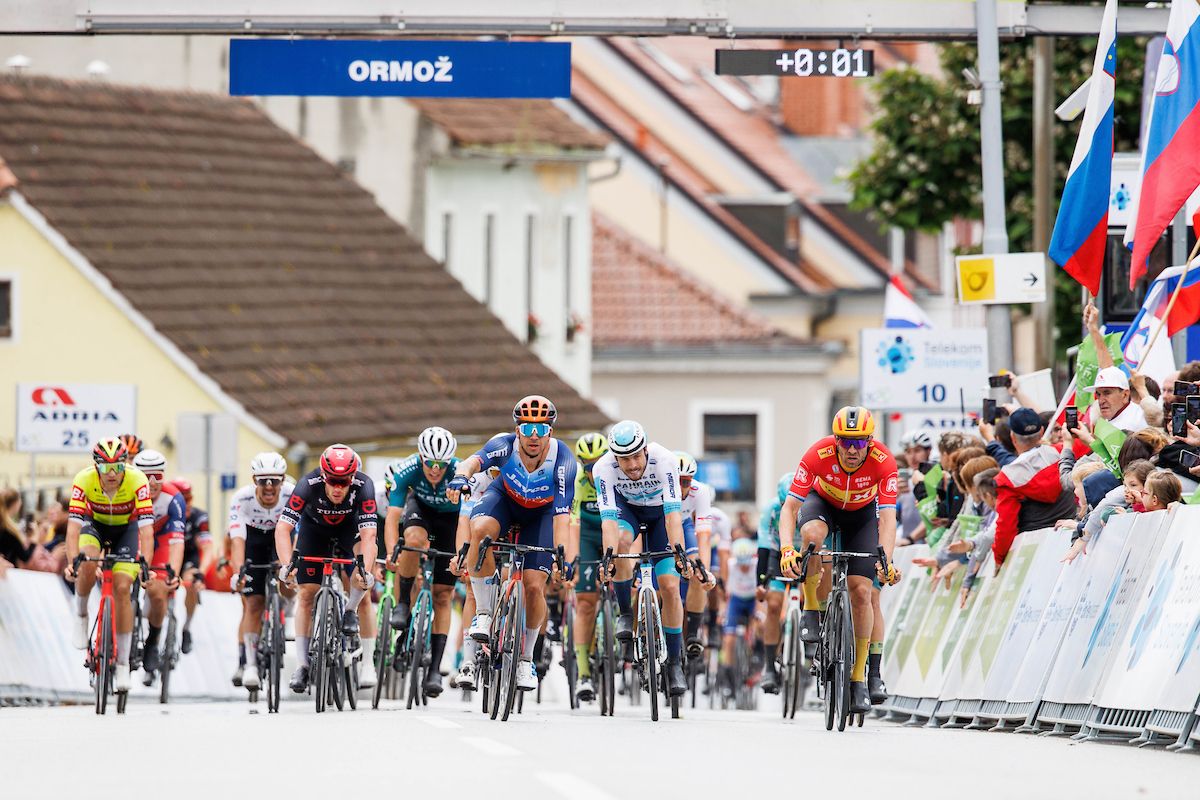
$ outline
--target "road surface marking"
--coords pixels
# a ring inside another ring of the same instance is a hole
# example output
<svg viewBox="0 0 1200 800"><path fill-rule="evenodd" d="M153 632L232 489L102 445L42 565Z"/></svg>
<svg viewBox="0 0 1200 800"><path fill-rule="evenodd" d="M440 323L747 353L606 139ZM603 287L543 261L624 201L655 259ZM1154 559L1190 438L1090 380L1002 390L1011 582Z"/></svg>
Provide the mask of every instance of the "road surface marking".
<svg viewBox="0 0 1200 800"><path fill-rule="evenodd" d="M416 716L421 722L432 727L442 729L458 729L462 727L460 724L440 717L432 716L427 717L423 716Z"/></svg>
<svg viewBox="0 0 1200 800"><path fill-rule="evenodd" d="M520 755L521 751L504 743L486 737L468 736L463 736L462 741L473 746L488 755L501 756L513 756Z"/></svg>
<svg viewBox="0 0 1200 800"><path fill-rule="evenodd" d="M613 800L612 796L573 774L562 772L539 772L534 774L538 780L552 789L568 800Z"/></svg>

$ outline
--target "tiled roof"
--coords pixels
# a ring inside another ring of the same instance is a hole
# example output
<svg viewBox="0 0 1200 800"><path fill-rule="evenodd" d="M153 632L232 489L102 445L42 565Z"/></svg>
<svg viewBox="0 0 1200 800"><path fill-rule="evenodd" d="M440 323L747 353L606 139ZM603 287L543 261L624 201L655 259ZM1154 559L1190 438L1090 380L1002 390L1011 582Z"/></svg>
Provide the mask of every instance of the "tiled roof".
<svg viewBox="0 0 1200 800"><path fill-rule="evenodd" d="M404 439L435 423L465 434L487 434L509 426L512 403L533 391L554 398L566 429L593 428L606 422L602 413L563 382L479 304L356 184L245 101L212 95L121 88L105 84L0 76L0 155L19 179L22 195L161 332L246 409L288 440L313 443ZM470 327L471 345L464 347L459 330Z"/></svg>
<svg viewBox="0 0 1200 800"><path fill-rule="evenodd" d="M680 267L602 215L593 213L592 261L593 344L599 350L609 347L647 347L681 345L799 343L758 316L726 300Z"/></svg>
<svg viewBox="0 0 1200 800"><path fill-rule="evenodd" d="M602 150L607 142L606 138L579 125L548 99L439 99L409 99L414 106L447 134L455 145L467 147L476 146L494 147L508 145L524 150L548 147L571 150Z"/></svg>

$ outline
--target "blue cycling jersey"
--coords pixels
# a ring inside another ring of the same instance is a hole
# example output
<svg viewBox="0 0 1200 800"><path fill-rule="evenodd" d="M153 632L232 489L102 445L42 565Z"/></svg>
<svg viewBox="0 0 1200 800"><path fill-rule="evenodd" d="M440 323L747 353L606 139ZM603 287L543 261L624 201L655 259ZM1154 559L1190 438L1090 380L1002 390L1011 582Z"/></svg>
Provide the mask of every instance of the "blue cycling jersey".
<svg viewBox="0 0 1200 800"><path fill-rule="evenodd" d="M757 538L757 548L780 551L779 517L783 505L776 501L764 510L759 523Z"/></svg>
<svg viewBox="0 0 1200 800"><path fill-rule="evenodd" d="M451 458L440 482L433 486L426 477L418 454L414 454L396 464L394 470L396 482L389 493L388 500L390 506L402 508L407 500L410 488L421 504L440 512L458 512L460 503L450 501L445 494L449 483L453 477L459 460Z"/></svg>
<svg viewBox="0 0 1200 800"><path fill-rule="evenodd" d="M560 440L551 439L545 461L531 472L526 469L518 453L515 432L496 435L473 456L480 460L483 471L494 466L500 470L496 480L501 483L503 491L513 502L525 508L535 509L553 505L553 515L570 514L574 493L577 464L570 447Z"/></svg>

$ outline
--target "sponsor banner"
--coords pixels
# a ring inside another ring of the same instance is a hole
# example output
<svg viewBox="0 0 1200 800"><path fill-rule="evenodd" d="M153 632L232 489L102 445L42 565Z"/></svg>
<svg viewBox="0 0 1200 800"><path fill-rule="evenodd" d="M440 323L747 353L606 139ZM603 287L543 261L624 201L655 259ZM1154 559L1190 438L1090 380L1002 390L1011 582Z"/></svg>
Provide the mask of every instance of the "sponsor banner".
<svg viewBox="0 0 1200 800"><path fill-rule="evenodd" d="M875 409L912 411L938 409L965 412L978 410L987 388L988 369L987 332L983 329L893 329L869 329L861 331L860 386L863 405Z"/></svg>
<svg viewBox="0 0 1200 800"><path fill-rule="evenodd" d="M911 566L913 558L929 556L929 547L921 544L896 549L894 558L900 563L900 559L907 558L910 569L904 572L900 584L896 587L899 597L893 601L894 613L889 610L885 615L887 626L883 663L883 673L885 680L894 694L900 694L900 675L905 659L900 657L898 647L901 636L911 627L920 624L920 620L915 619L914 609L919 599L927 592L929 579L928 570Z"/></svg>
<svg viewBox="0 0 1200 800"><path fill-rule="evenodd" d="M964 666L968 659L964 657L963 648L967 632L987 613L982 610L985 603L990 603L990 599L998 583L993 577L994 563L989 555L981 567L965 606L958 610L941 645L940 659L942 674L942 685L934 689L934 695L943 700L956 698L962 679Z"/></svg>
<svg viewBox="0 0 1200 800"><path fill-rule="evenodd" d="M31 453L88 453L98 439L136 431L136 386L120 384L84 384L20 383L17 387L16 420L16 451Z"/></svg>
<svg viewBox="0 0 1200 800"><path fill-rule="evenodd" d="M965 619L967 612L960 608L961 585L966 573L965 568L960 568L953 573L950 587L946 586L944 581L938 582L935 591L935 598L922 630L918 635L914 650L914 661L921 678L921 688L917 694L921 697L937 697L943 684L946 661L942 656L945 642L955 628L957 619Z"/></svg>

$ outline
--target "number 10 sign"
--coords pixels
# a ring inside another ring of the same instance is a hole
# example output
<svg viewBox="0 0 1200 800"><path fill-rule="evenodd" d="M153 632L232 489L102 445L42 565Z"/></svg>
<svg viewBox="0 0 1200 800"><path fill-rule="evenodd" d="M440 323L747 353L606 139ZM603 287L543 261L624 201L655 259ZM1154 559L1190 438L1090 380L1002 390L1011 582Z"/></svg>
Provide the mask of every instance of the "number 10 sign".
<svg viewBox="0 0 1200 800"><path fill-rule="evenodd" d="M863 329L860 341L860 388L862 404L874 410L912 410L938 408L965 408L968 412L976 410L987 391L987 335L985 329L962 329L942 330L907 328Z"/></svg>

